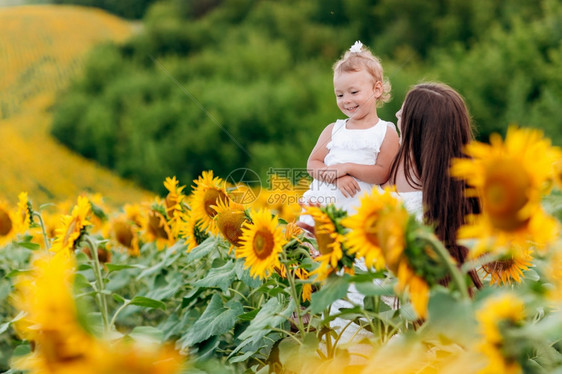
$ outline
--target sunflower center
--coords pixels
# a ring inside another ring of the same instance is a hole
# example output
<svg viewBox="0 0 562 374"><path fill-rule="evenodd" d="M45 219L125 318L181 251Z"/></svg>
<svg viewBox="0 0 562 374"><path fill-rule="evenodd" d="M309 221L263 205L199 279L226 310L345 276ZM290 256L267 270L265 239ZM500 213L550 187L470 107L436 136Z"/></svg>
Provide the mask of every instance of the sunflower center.
<svg viewBox="0 0 562 374"><path fill-rule="evenodd" d="M315 235L317 241L318 251L323 255L329 254L333 252L333 249L331 245L334 241L329 232L316 232Z"/></svg>
<svg viewBox="0 0 562 374"><path fill-rule="evenodd" d="M393 271L397 271L398 267L399 261L404 251L405 245L405 240L404 235L409 216L406 210L403 209L388 213L380 218L378 229L378 236L379 244L388 267Z"/></svg>
<svg viewBox="0 0 562 374"><path fill-rule="evenodd" d="M159 238L163 238L167 240L169 238L167 233L163 226L160 222L160 217L156 214L154 213L149 215L149 223L148 225L151 231L155 237Z"/></svg>
<svg viewBox="0 0 562 374"><path fill-rule="evenodd" d="M516 230L528 222L528 217L521 218L518 213L529 202L528 192L531 185L531 181L529 176L515 160L500 160L492 163L487 167L483 195L483 203L493 225L499 229L509 231Z"/></svg>
<svg viewBox="0 0 562 374"><path fill-rule="evenodd" d="M205 193L203 198L204 206L205 211L208 217L213 218L217 214L216 210L212 206L217 206L219 201L226 202L228 197L223 191L213 188L209 188Z"/></svg>
<svg viewBox="0 0 562 374"><path fill-rule="evenodd" d="M377 222L378 218L379 218L377 214L372 214L366 218L365 221L365 236L368 242L374 246L378 246L379 244L378 236L377 231Z"/></svg>
<svg viewBox="0 0 562 374"><path fill-rule="evenodd" d="M270 231L262 229L262 230L257 231L254 237L253 243L253 247L255 254L259 259L263 260L269 257L273 250L274 246L274 239L273 235Z"/></svg>
<svg viewBox="0 0 562 374"><path fill-rule="evenodd" d="M491 273L504 272L510 270L514 267L515 263L516 262L512 259L504 259L500 260L497 260L484 265L483 266L486 270L487 272Z"/></svg>
<svg viewBox="0 0 562 374"><path fill-rule="evenodd" d="M230 243L236 246L239 246L239 241L242 234L242 224L246 221L245 217L244 212L238 211L226 211L221 213L220 213L217 219L217 225L221 232Z"/></svg>
<svg viewBox="0 0 562 374"><path fill-rule="evenodd" d="M9 216L8 213L3 210L0 210L0 236L6 236L12 229L13 225L12 221Z"/></svg>
<svg viewBox="0 0 562 374"><path fill-rule="evenodd" d="M131 247L133 236L133 234L129 225L123 222L116 222L114 225L114 229L116 238L118 242L122 245L126 247Z"/></svg>

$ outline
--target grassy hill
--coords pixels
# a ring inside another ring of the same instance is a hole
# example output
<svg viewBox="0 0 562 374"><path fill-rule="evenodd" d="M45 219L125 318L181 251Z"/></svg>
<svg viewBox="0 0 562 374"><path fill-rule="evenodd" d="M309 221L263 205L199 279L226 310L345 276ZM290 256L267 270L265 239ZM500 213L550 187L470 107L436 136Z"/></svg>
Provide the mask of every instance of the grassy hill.
<svg viewBox="0 0 562 374"><path fill-rule="evenodd" d="M95 44L106 41L121 42L131 35L133 26L127 22L97 9L68 6L47 5L0 8L0 68L0 159L2 163L2 176L0 180L0 198L15 202L18 192L27 191L35 203L44 203L69 199L84 191L101 193L110 204L120 204L147 198L149 193L117 177L108 171L66 149L49 135L51 116L49 109L57 92L66 87L71 78L81 73L85 56Z"/></svg>

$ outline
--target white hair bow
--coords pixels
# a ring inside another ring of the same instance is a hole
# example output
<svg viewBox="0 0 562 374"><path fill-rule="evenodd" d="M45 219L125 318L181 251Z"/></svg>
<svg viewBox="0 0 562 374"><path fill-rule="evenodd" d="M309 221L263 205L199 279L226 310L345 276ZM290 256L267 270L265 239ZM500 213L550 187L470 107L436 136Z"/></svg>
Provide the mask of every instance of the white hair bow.
<svg viewBox="0 0 562 374"><path fill-rule="evenodd" d="M362 51L363 43L359 41L357 41L350 47L349 51L353 53L358 53Z"/></svg>

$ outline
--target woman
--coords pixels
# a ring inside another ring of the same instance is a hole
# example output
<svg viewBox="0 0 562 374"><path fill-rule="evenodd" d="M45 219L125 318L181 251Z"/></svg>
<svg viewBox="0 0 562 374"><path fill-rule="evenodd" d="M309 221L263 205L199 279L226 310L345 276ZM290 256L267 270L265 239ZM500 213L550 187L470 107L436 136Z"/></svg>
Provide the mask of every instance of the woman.
<svg viewBox="0 0 562 374"><path fill-rule="evenodd" d="M466 157L462 150L473 138L472 128L469 114L463 98L453 88L441 83L423 83L415 86L408 92L402 107L396 114L401 146L391 166L390 178L386 185L396 185L397 194L404 202L408 210L433 227L438 238L444 243L452 257L460 264L463 264L469 249L456 243L458 230L465 222L466 214L476 214L480 211L478 199L467 197L465 193L466 187L465 182L451 178L449 171L452 159ZM471 271L470 275L476 287L480 288L482 284L475 271Z"/></svg>

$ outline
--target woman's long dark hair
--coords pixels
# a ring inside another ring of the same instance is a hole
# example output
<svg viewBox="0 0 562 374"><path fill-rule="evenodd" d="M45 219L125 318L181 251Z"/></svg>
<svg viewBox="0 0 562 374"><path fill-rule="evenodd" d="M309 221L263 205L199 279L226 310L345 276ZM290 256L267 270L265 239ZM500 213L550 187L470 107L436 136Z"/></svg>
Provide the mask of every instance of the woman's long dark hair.
<svg viewBox="0 0 562 374"><path fill-rule="evenodd" d="M468 252L467 248L457 244L457 231L465 222L466 215L480 212L478 199L465 197L465 183L450 176L449 171L452 159L466 157L463 151L464 146L473 139L471 120L463 98L449 86L439 83L425 83L417 85L408 92L402 108L401 125L401 147L391 167L389 183L394 184L399 166L403 165L406 180L412 187L421 189L423 193L424 221L434 227L437 237L445 244L451 255L459 264L463 263ZM480 287L481 283L475 271L470 274L475 286Z"/></svg>

